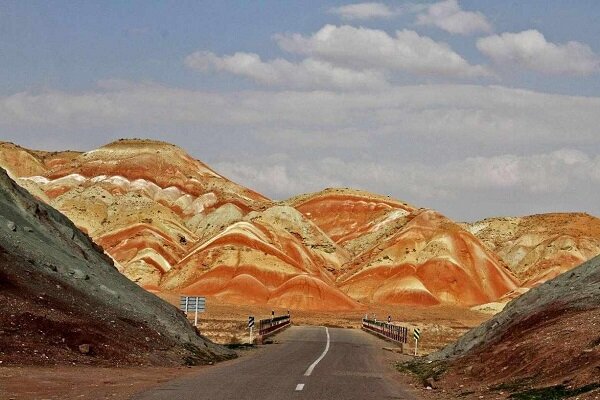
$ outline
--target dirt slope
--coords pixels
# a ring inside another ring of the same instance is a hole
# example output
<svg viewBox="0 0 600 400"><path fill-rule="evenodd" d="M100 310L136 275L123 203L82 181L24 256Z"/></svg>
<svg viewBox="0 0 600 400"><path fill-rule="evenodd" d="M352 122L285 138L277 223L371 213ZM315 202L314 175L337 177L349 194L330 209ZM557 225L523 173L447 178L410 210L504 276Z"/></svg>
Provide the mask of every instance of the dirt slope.
<svg viewBox="0 0 600 400"><path fill-rule="evenodd" d="M551 213L522 217L490 218L470 224L465 224L468 230L480 239L490 249L498 254L523 283L524 287L530 287L540 284L561 274L600 254L600 219L584 213Z"/></svg>
<svg viewBox="0 0 600 400"><path fill-rule="evenodd" d="M86 153L65 152L49 153L27 150L11 144L0 145L0 162L7 166L11 174L20 178L19 183L35 195L61 211L105 249L119 264L120 270L131 279L148 288L156 287L165 273L185 255L188 247L198 239L196 221L199 215L209 215L225 205L248 211L263 207L263 203L270 203L267 199L222 177L200 162L193 159L178 147L166 143L146 140L121 140Z"/></svg>
<svg viewBox="0 0 600 400"><path fill-rule="evenodd" d="M13 175L21 176L18 182L38 197L59 209L95 240L117 263L119 270L133 281L150 290L183 292L211 296L234 303L254 303L296 308L350 309L361 307L336 288L332 273L348 260L348 253L333 242L312 223L292 207L276 206L268 199L224 178L177 147L166 143L143 140L121 140L86 153L49 153L30 151L8 143L0 146L1 162L11 165ZM22 167L21 163L28 163L30 168Z"/></svg>
<svg viewBox="0 0 600 400"><path fill-rule="evenodd" d="M286 203L296 208L319 227L334 241L345 248L353 254L356 254L365 248L356 240L361 237L363 243L367 237L371 243L377 241L382 235L382 229L411 213L417 208L391 198L367 192L345 188L330 188L319 192L301 195L285 201Z"/></svg>
<svg viewBox="0 0 600 400"><path fill-rule="evenodd" d="M369 244L365 250L344 266L347 271L338 277L340 288L352 297L370 302L385 304L400 304L433 305L442 303L461 305L470 305L486 303L497 299L517 287L517 281L493 253L488 250L472 235L436 211L421 209L404 216L402 222L388 223L388 229L382 228L382 236L380 240Z"/></svg>
<svg viewBox="0 0 600 400"><path fill-rule="evenodd" d="M295 197L284 202L276 203L223 177L176 146L152 140L121 140L85 153L32 151L7 143L0 143L0 162L34 196L60 210L107 252L124 275L148 290L204 294L232 304L248 303L307 309L357 309L361 303L432 305L441 303L466 306L506 301L523 292L520 280L528 287L534 286L600 253L600 228L598 219L584 214L558 214L520 218L492 219L460 226L433 210L421 209L389 197L351 189L331 189Z"/></svg>
<svg viewBox="0 0 600 400"><path fill-rule="evenodd" d="M164 364L199 363L212 361L233 356L229 351L202 338L177 309L131 282L115 268L110 258L69 220L57 211L35 199L8 177L4 170L0 169L0 359L5 363L58 363L62 362ZM86 345L80 352L79 345Z"/></svg>
<svg viewBox="0 0 600 400"><path fill-rule="evenodd" d="M350 258L345 250L339 247L313 224L294 208L287 206L273 206L264 211L250 213L215 236L198 242L178 264L166 275L161 287L167 290L181 288L184 293L200 293L242 304L270 304L274 306L305 310L356 309L361 306L341 292L335 286L333 273Z"/></svg>
<svg viewBox="0 0 600 400"><path fill-rule="evenodd" d="M473 387L500 384L511 390L519 390L534 387L561 385L572 388L595 384L600 388L600 255L576 268L531 290L508 304L504 310L488 321L464 335L457 342L430 356L428 360L449 362L450 371L442 377L440 385L458 386L459 384Z"/></svg>
<svg viewBox="0 0 600 400"><path fill-rule="evenodd" d="M420 209L398 200L366 192L349 189L328 189L323 191L295 197L285 202L295 207L310 219L351 255L350 260L339 269L337 275L337 285L351 297L365 303L431 305L442 303L460 305L481 304L496 300L516 287L517 281L498 258L481 244L479 240L440 214L432 210Z"/></svg>

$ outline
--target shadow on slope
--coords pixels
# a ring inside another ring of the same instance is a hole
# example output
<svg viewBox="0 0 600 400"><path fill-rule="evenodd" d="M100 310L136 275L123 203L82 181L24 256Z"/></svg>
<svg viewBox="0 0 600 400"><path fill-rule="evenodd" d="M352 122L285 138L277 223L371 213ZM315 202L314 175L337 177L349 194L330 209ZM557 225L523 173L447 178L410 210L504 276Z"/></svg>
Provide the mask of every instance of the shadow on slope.
<svg viewBox="0 0 600 400"><path fill-rule="evenodd" d="M558 393L583 393L578 389L583 388L587 391L600 390L600 255L576 268L531 290L508 304L502 312L480 326L470 331L454 343L424 359L402 366L419 373L422 379L432 378L440 380L435 386L464 391L469 389L513 392L513 398L563 398L549 396ZM524 397L529 393L532 397Z"/></svg>
<svg viewBox="0 0 600 400"><path fill-rule="evenodd" d="M38 201L8 177L4 170L0 170L0 358L6 363L55 363L78 362L109 364L127 363L165 365L205 363L235 356L232 352L214 344L200 336L177 309L139 287L118 272L110 258L71 222L56 210Z"/></svg>

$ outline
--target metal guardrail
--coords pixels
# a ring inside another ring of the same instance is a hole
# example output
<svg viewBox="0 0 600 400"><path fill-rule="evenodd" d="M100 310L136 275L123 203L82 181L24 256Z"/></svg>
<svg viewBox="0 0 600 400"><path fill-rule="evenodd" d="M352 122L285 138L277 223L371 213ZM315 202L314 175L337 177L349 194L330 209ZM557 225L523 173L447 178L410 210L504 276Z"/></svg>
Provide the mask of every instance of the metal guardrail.
<svg viewBox="0 0 600 400"><path fill-rule="evenodd" d="M268 319L264 319L259 321L259 334L264 335L274 331L286 325L290 324L290 315L283 315L285 316L280 316Z"/></svg>
<svg viewBox="0 0 600 400"><path fill-rule="evenodd" d="M386 337L392 340L396 341L400 343L408 343L408 328L379 321L364 319L362 321L362 327L367 330L371 331Z"/></svg>

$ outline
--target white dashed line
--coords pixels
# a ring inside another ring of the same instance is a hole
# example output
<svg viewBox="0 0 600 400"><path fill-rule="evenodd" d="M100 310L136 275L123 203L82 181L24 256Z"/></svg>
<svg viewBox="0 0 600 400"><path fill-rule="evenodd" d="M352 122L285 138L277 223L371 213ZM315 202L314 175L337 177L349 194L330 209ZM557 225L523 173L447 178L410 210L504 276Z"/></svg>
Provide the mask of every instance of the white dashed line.
<svg viewBox="0 0 600 400"><path fill-rule="evenodd" d="M304 374L304 376L310 376L317 365L326 355L329 349L330 345L330 335L327 327L325 327L327 338L327 340L325 348L323 352L318 359L315 360L308 368Z"/></svg>
<svg viewBox="0 0 600 400"><path fill-rule="evenodd" d="M304 384L300 383L302 384L297 384L295 391L302 391L304 387Z"/></svg>

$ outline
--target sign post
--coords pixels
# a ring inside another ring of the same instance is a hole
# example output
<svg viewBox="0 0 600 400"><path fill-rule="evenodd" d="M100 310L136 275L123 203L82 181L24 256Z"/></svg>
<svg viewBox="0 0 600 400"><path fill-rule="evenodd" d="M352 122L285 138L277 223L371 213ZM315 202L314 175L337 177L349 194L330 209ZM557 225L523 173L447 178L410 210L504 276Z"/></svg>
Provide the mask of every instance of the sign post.
<svg viewBox="0 0 600 400"><path fill-rule="evenodd" d="M417 356L418 344L418 343L420 336L420 329L416 328L414 330L413 336L415 340L415 351L414 355Z"/></svg>
<svg viewBox="0 0 600 400"><path fill-rule="evenodd" d="M187 316L190 311L194 310L194 326L198 326L198 313L205 312L205 297L191 296L180 296L180 309L185 312Z"/></svg>
<svg viewBox="0 0 600 400"><path fill-rule="evenodd" d="M248 323L250 340L250 344L254 343L253 342L253 334L254 320L254 316L249 316L248 319Z"/></svg>

